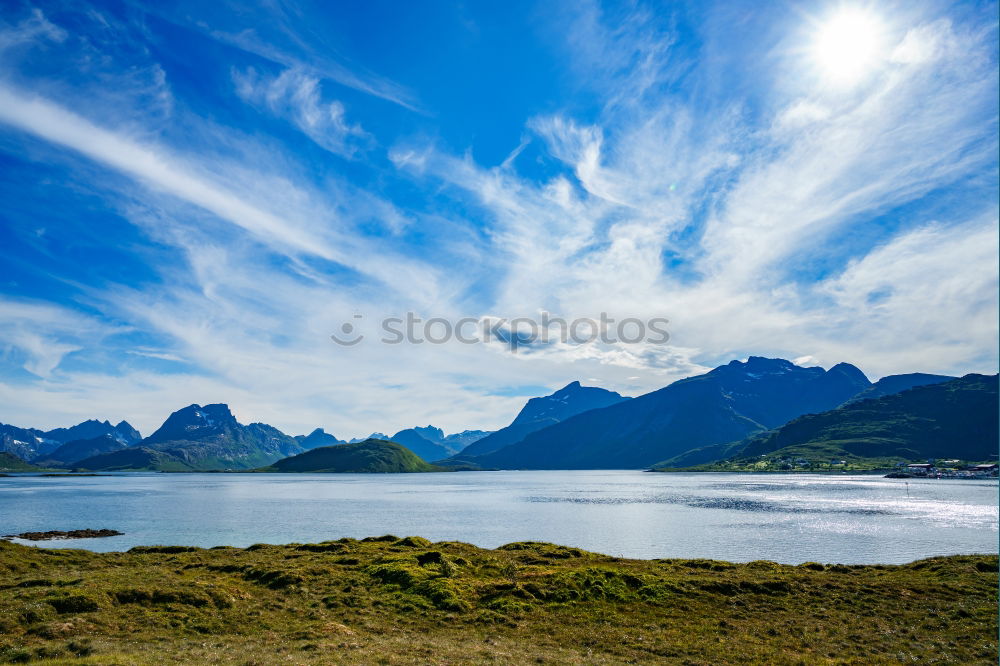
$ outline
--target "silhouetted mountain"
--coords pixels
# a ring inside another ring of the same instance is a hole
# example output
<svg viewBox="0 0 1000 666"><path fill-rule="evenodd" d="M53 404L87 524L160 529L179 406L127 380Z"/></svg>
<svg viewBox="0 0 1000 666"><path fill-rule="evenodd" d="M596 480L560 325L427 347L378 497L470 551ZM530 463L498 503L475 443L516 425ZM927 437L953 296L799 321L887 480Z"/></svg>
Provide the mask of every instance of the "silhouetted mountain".
<svg viewBox="0 0 1000 666"><path fill-rule="evenodd" d="M91 419L68 428L58 428L44 433L44 437L63 443L97 438L103 435L110 435L128 447L140 441L142 435L124 420L117 425L112 425L108 420L102 421Z"/></svg>
<svg viewBox="0 0 1000 666"><path fill-rule="evenodd" d="M193 404L171 414L159 429L141 442L141 446L167 453L194 469L248 469L263 466L287 456L299 453L304 450L295 439L267 424L255 423L245 425L238 423L226 404L214 404L202 406Z"/></svg>
<svg viewBox="0 0 1000 666"><path fill-rule="evenodd" d="M871 384L860 370L850 364L840 363L829 370L799 367L786 360L752 357L746 362L734 361L703 375L680 380L660 390L606 407L587 411L529 434L520 442L471 460L484 467L558 469L643 468L692 449L742 439L753 433L776 427L802 414L820 412L836 407Z"/></svg>
<svg viewBox="0 0 1000 666"><path fill-rule="evenodd" d="M545 420L562 421L581 412L614 404L627 399L616 392L597 387L584 387L576 380L548 396L530 398L511 424L516 425Z"/></svg>
<svg viewBox="0 0 1000 666"><path fill-rule="evenodd" d="M347 442L350 443L357 443L369 440L370 439L377 439L385 441L388 441L389 437L383 433L375 432L366 437L353 438Z"/></svg>
<svg viewBox="0 0 1000 666"><path fill-rule="evenodd" d="M317 428L308 435L299 435L294 437L301 447L307 450L324 446L331 446L345 443L334 436L325 432L323 428Z"/></svg>
<svg viewBox="0 0 1000 666"><path fill-rule="evenodd" d="M140 442L142 437L139 431L132 426L127 421L123 420L114 426L114 427L118 434L123 437L128 446Z"/></svg>
<svg viewBox="0 0 1000 666"><path fill-rule="evenodd" d="M147 470L166 471L193 471L193 467L178 457L168 452L151 449L140 445L83 459L73 464L73 469L77 469L93 471L131 471Z"/></svg>
<svg viewBox="0 0 1000 666"><path fill-rule="evenodd" d="M595 387L584 387L576 380L549 396L533 398L528 401L511 424L486 436L471 444L461 451L461 458L485 455L521 441L531 433L589 410L606 407L619 403L628 399L615 392Z"/></svg>
<svg viewBox="0 0 1000 666"><path fill-rule="evenodd" d="M844 404L849 404L860 401L895 394L915 387L940 383L955 379L957 377L922 373L903 374L886 376L876 382L850 399Z"/></svg>
<svg viewBox="0 0 1000 666"><path fill-rule="evenodd" d="M488 431L468 430L446 436L442 429L430 425L405 429L386 439L401 444L426 461L431 462L441 460L459 452L471 444L490 434Z"/></svg>
<svg viewBox="0 0 1000 666"><path fill-rule="evenodd" d="M224 434L239 424L226 404L208 404L203 407L195 403L184 408L171 413L161 426L143 441L144 445L172 441L194 441L215 435Z"/></svg>
<svg viewBox="0 0 1000 666"><path fill-rule="evenodd" d="M392 436L388 440L402 445L425 461L429 462L444 459L456 452L443 444L444 434L441 429L430 426L405 429Z"/></svg>
<svg viewBox="0 0 1000 666"><path fill-rule="evenodd" d="M265 472L320 472L343 473L391 473L444 471L425 462L412 452L400 445L389 441L371 439L357 443L351 443L314 449L276 462L272 465L258 470Z"/></svg>
<svg viewBox="0 0 1000 666"><path fill-rule="evenodd" d="M997 458L998 434L998 376L971 374L946 382L919 386L899 393L847 404L827 412L802 416L774 430L751 438L732 450L729 457L750 458L785 452L790 456L807 456L812 451L821 451L823 456L839 452L862 457L897 457L913 460L931 458L955 458L965 460L984 460Z"/></svg>
<svg viewBox="0 0 1000 666"><path fill-rule="evenodd" d="M440 443L444 441L445 435L442 429L431 425L421 427L417 426L409 429L428 440L436 443Z"/></svg>
<svg viewBox="0 0 1000 666"><path fill-rule="evenodd" d="M40 456L31 462L45 466L66 466L87 458L127 448L125 444L108 432L104 434L90 439L70 441L64 444L51 453Z"/></svg>

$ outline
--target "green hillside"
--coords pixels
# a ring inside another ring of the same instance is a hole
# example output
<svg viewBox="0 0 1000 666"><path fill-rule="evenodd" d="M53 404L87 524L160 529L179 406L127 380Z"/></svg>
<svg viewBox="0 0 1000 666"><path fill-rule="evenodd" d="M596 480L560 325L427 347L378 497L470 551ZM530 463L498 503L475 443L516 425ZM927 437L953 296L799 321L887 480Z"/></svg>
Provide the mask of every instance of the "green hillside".
<svg viewBox="0 0 1000 666"><path fill-rule="evenodd" d="M427 463L415 454L399 444L383 440L369 439L359 443L321 447L293 456L278 461L272 465L258 470L268 472L322 472L345 473L399 473L448 471Z"/></svg>
<svg viewBox="0 0 1000 666"><path fill-rule="evenodd" d="M0 473L23 472L34 472L41 471L43 469L26 462L20 458L8 452L0 452Z"/></svg>
<svg viewBox="0 0 1000 666"><path fill-rule="evenodd" d="M156 450L142 446L137 446L95 456L81 460L73 464L73 469L80 469L92 471L193 471L192 466L170 453Z"/></svg>

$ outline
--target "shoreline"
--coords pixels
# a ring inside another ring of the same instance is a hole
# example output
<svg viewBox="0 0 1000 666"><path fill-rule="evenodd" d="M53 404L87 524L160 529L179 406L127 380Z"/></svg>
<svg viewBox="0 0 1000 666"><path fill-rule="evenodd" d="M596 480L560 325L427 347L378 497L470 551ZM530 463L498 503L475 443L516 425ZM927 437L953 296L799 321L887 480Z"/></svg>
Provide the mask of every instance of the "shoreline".
<svg viewBox="0 0 1000 666"><path fill-rule="evenodd" d="M269 474L291 477L308 474L337 475L389 476L415 474L421 475L462 473L466 474L489 473L558 472L635 472L665 474L721 474L744 475L807 475L840 477L845 476L881 476L885 478L1000 480L998 476L914 475L907 477L888 477L884 474L892 472L891 468L871 470L718 470L687 468L637 468L575 469L529 469L437 470L425 472L339 472L317 471L290 472L262 471L254 469L240 470L120 470L101 472L66 472L62 473L18 472L0 473L0 478L62 478L125 477L137 475L247 474L256 476Z"/></svg>
<svg viewBox="0 0 1000 666"><path fill-rule="evenodd" d="M69 542L79 539L103 539L126 534L113 529L80 529L64 531L32 531L14 535L0 536L0 541L37 549L61 551L77 550L98 555L146 552L161 549L165 552L194 552L222 550L246 550L266 548L309 548L318 544L337 542L360 542L401 540L393 535L357 538L351 537L340 537L335 540L312 542L291 541L280 543L256 542L247 546L237 546L226 544L215 544L207 547L189 544L165 544L161 543L137 544L122 550L104 550L100 551L76 547ZM588 551L603 557L640 562L654 562L663 560L680 561L701 561L708 560L738 566L756 562L767 562L774 565L794 567L817 562L826 566L869 567L905 567L927 559L965 557L1000 557L1000 549L995 552L957 552L920 557L904 562L841 562L810 560L798 562L782 562L765 559L720 559L696 556L674 557L634 557L614 556ZM558 548L576 548L571 546L544 542L512 542L492 548L477 546L468 542L450 541L432 542L422 537L413 537L432 544L439 543L445 544L458 543L481 550L503 550L520 543L539 543ZM24 534L39 535L56 534L42 538L24 537ZM81 536L75 535L84 532L95 533Z"/></svg>
<svg viewBox="0 0 1000 666"><path fill-rule="evenodd" d="M222 544L203 546L176 543L172 544L157 543L139 544L120 550L94 550L76 546L71 542L77 539L107 538L124 534L120 533L115 535L108 534L91 537L55 537L44 539L33 539L8 535L0 537L0 541L37 549L59 551L76 550L97 555L139 553L158 551L169 552L194 552L224 550L247 550L265 548L308 548L328 541L308 542L291 541L280 543L256 542L247 546L237 546ZM922 561L941 558L980 557L1000 557L1000 549L996 552L958 552L920 557L904 562L849 562L814 560L803 560L799 562L783 562L767 559L719 559L711 557L688 556L682 557L630 557L606 555L602 553L594 554L613 559L639 562L676 561L713 561L735 566L740 566L755 562L765 562L783 567L796 567L808 564L820 564L827 567L837 566L854 567L906 567ZM574 547L546 542L512 542L492 548L481 547L471 543L454 541L443 541L430 543L461 543L482 550L500 550L517 543L542 543L562 548ZM365 541L384 537L341 537L332 541ZM384 535L397 539L394 535Z"/></svg>

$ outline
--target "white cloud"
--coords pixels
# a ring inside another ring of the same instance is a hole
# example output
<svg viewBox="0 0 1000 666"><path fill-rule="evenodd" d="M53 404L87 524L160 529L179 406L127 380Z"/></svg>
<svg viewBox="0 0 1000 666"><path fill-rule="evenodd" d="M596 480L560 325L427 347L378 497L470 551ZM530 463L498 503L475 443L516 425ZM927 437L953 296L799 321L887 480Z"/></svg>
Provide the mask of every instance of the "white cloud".
<svg viewBox="0 0 1000 666"><path fill-rule="evenodd" d="M1000 241L998 216L993 212L968 223L951 226L933 224L899 235L848 266L841 274L822 283L818 288L833 297L835 317L829 318L844 341L834 346L846 351L857 336L863 336L864 344L873 356L869 364L871 371L882 374L919 364L960 372L962 368L987 369L994 362L997 334L1000 265L996 249Z"/></svg>
<svg viewBox="0 0 1000 666"><path fill-rule="evenodd" d="M901 42L895 47L890 56L891 62L909 65L917 65L930 62L954 50L957 45L949 20L942 19L933 23L921 25L908 31Z"/></svg>
<svg viewBox="0 0 1000 666"><path fill-rule="evenodd" d="M6 357L11 358L27 371L42 378L48 378L68 354L89 347L101 344L106 337L121 330L103 323L96 319L50 304L0 298L0 319L5 323L0 329L0 345Z"/></svg>
<svg viewBox="0 0 1000 666"><path fill-rule="evenodd" d="M298 46L305 51L304 58L297 58L266 42L254 30L244 30L232 33L221 30L207 30L208 34L215 39L261 57L292 70L300 71L319 79L328 79L365 93L388 101L412 111L423 112L409 90L393 81L369 72L351 69L331 58L327 52L321 49L316 49L298 40Z"/></svg>
<svg viewBox="0 0 1000 666"><path fill-rule="evenodd" d="M861 223L892 207L912 200L989 164L995 157L996 141L983 138L989 135L991 91L995 85L993 73L984 67L969 67L968 59L938 71L898 70L886 72L879 86L856 98L841 100L825 119L813 113L810 124L795 132L785 125L778 129L773 148L750 157L707 226L703 242L708 252L706 268L724 280L743 280L765 276L785 258L807 249L833 233L844 233L849 225ZM807 98L798 100L783 115L802 116L803 110L820 104ZM785 277L781 270L772 273L777 280Z"/></svg>
<svg viewBox="0 0 1000 666"><path fill-rule="evenodd" d="M927 312L912 300L890 299L892 317L860 317L856 325L846 325L852 305L846 300L828 304L829 285L815 286L795 274L811 261L827 260L833 269L853 254L875 263L895 260L852 239L875 217L979 171L995 160L995 71L978 56L982 39L970 34L959 40L945 23L932 23L909 33L949 40L949 58L923 68L887 68L875 84L835 99L821 93L792 89L794 96L772 105L777 111L769 131L751 132L734 109L692 117L692 101L662 95L646 98L654 80L662 82L671 69L646 62L646 74L598 77L610 103L597 121L587 125L558 115L533 119L528 125L545 141L549 154L572 170L540 184L518 175L510 164L490 170L423 145L399 147L396 154L421 157L397 160L397 166L421 178L439 179L460 189L485 209L493 222L493 240L511 269L492 310L517 313L539 307L571 317L609 310L641 316L669 316L682 359L674 361L677 368L753 353L822 358L824 362L854 361L875 375L919 366L940 371L988 370L996 365L994 309L974 307ZM646 17L629 18L609 37L593 11L570 42L587 45L581 61L592 62L591 53L617 53L622 62L650 51L630 28L647 25ZM551 346L532 353L574 363L585 357L652 370L655 365L636 352ZM915 317L924 318L926 335L903 353L887 355L881 339L905 338ZM959 210L942 227L959 238L975 235L967 213ZM943 245L922 248L928 265L947 266L950 251ZM948 282L920 283L929 301L947 300ZM984 282L968 281L982 289L998 276L994 265L977 261ZM706 195L712 203L704 227L692 222ZM969 320L971 329L941 333L952 317ZM680 257L680 273L662 267L665 252ZM636 43L634 51L617 51L625 34ZM853 332L847 341L838 335L840 326ZM986 257L995 252L995 243L985 243ZM904 230L917 223L903 218Z"/></svg>
<svg viewBox="0 0 1000 666"><path fill-rule="evenodd" d="M351 156L371 138L358 124L349 124L345 117L345 110L341 101L323 101L320 80L298 69L287 69L276 77L268 77L251 68L243 72L234 70L232 74L238 95L245 101L264 108L277 115L287 117L304 133L320 146L333 153L347 157Z"/></svg>
<svg viewBox="0 0 1000 666"><path fill-rule="evenodd" d="M41 10L37 8L33 8L27 17L15 25L11 26L5 23L0 23L0 55L15 47L34 44L42 40L46 40L54 42L63 42L67 36L67 32L49 21Z"/></svg>
<svg viewBox="0 0 1000 666"><path fill-rule="evenodd" d="M84 154L88 157L135 178L152 187L188 201L253 233L300 251L306 251L331 259L336 257L335 251L310 233L289 223L273 214L250 205L236 196L197 177L169 156L97 126L85 119L47 100L23 94L8 86L0 85L0 121Z"/></svg>
<svg viewBox="0 0 1000 666"><path fill-rule="evenodd" d="M814 123L826 120L831 115L831 110L813 101L802 99L795 102L779 114L776 124L779 128L797 130Z"/></svg>
<svg viewBox="0 0 1000 666"><path fill-rule="evenodd" d="M119 171L158 192L174 196L242 229L293 258L298 255L315 256L351 267L390 287L405 278L409 287L417 287L433 294L435 278L433 272L402 256L386 254L377 244L350 233L334 209L316 202L310 194L281 177L270 177L253 166L230 162L219 163L205 156L180 157L158 146L138 142L125 135L107 130L53 102L25 94L0 82L0 121L54 143L76 151L105 166Z"/></svg>
<svg viewBox="0 0 1000 666"><path fill-rule="evenodd" d="M106 330L89 319L77 336L72 315L30 310L8 332L7 347L40 381L16 386L0 384L0 400L21 424L53 426L105 413L95 406L110 405L148 432L172 410L192 402L229 402L243 421L264 420L296 434L320 425L342 437L430 422L450 430L502 426L528 397L506 395L524 384L557 388L580 377L629 394L644 392L738 356L777 354L804 363L855 362L873 377L892 372L992 370L996 368L996 215L949 205L932 225L922 211L901 216L891 238L868 227L877 216L961 179L981 177L995 158L995 73L976 54L981 44L940 23L918 24L902 40L879 85L837 98L804 88L771 90L755 124L739 102L678 96L664 89L676 74L671 35L658 32L649 11L608 18L589 5L567 39L567 50L601 102L601 111L587 120L559 110L525 121L525 136L510 150L544 160L543 181L522 157L490 169L417 138L400 141L388 154L399 174L417 181L433 204L409 208L332 177L319 183L276 139L245 135L186 114L184 139L143 140L89 119L100 116L72 111L63 97L40 98L0 82L0 121L129 176L126 182L101 183L107 202L153 240L174 250L170 260L150 267L160 279L139 289L117 285L82 288L87 308L155 336L156 342L129 349L139 359L183 363L183 372L127 371L121 376L62 367L66 353L99 351ZM550 345L511 353L496 345L336 346L327 337L356 312L370 328L378 317L417 309L422 316L537 316L542 308L562 317L668 317L670 345ZM274 79L244 69L233 75L243 99L284 117L329 151L369 158L354 147L367 137L324 92L317 70L263 48L254 34L230 40L269 55L287 69ZM47 337L46 317L58 319L60 333ZM819 266L823 275L800 275L802 264Z"/></svg>

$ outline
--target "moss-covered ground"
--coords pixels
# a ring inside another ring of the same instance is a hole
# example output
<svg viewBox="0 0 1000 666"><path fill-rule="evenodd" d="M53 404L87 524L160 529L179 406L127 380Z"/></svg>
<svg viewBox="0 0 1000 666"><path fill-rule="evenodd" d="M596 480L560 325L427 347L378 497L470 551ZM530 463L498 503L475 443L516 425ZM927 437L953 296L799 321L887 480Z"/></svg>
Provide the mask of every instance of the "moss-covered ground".
<svg viewBox="0 0 1000 666"><path fill-rule="evenodd" d="M238 548L142 547L123 553L33 548L0 541L0 662L123 664L175 663L270 664L635 664L877 664L916 663L993 664L997 662L997 556L937 557L901 566L781 565L770 562L739 564L705 560L625 560L549 544L518 542L491 551L460 543L433 543L416 536Z"/></svg>

